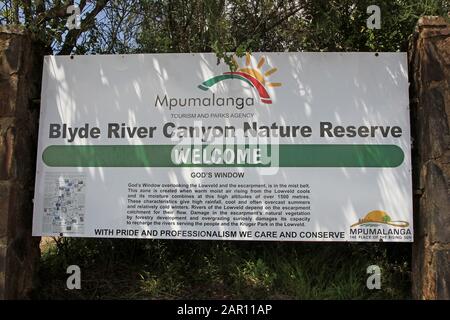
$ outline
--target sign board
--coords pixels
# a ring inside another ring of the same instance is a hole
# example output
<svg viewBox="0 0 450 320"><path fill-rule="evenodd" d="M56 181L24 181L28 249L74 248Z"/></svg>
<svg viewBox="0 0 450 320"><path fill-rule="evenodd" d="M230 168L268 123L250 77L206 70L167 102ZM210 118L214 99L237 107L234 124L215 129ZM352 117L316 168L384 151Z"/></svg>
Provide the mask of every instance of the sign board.
<svg viewBox="0 0 450 320"><path fill-rule="evenodd" d="M304 241L413 241L409 104L406 53L254 53L235 60L232 68L224 63L218 64L215 54L161 54L82 56L49 56L45 58L42 93L33 230L34 235L91 237Z"/></svg>

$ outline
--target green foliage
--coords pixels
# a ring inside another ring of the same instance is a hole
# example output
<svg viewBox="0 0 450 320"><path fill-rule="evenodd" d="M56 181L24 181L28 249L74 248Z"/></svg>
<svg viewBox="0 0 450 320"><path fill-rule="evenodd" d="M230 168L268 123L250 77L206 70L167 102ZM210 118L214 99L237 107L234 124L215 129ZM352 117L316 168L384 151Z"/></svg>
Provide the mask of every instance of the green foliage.
<svg viewBox="0 0 450 320"><path fill-rule="evenodd" d="M381 29L367 29L366 22L368 17L367 8L374 1L366 0L328 0L298 1L240 0L218 1L146 0L146 18L138 38L138 52L215 52L219 61L222 60L233 68L231 52L241 56L248 51L406 51L409 37L412 33L419 17L425 15L446 15L450 8L446 0L381 0L376 3L381 8Z"/></svg>
<svg viewBox="0 0 450 320"><path fill-rule="evenodd" d="M94 2L82 1L82 30L68 30L65 25L68 17L65 10L69 2L49 0L44 2L35 0L23 1L6 0L0 3L0 24L21 24L28 28L37 38L57 52L65 53L71 49L78 54L95 53L121 53L138 52L155 53L178 52L215 52L219 58L232 66L230 53L241 55L246 51L387 51L406 50L409 38L419 17L425 15L448 15L450 5L447 0L380 0L375 3L381 8L381 30L371 30L366 27L366 21L369 15L365 9L374 2L369 0L191 0L101 0ZM87 19L92 14L94 19Z"/></svg>

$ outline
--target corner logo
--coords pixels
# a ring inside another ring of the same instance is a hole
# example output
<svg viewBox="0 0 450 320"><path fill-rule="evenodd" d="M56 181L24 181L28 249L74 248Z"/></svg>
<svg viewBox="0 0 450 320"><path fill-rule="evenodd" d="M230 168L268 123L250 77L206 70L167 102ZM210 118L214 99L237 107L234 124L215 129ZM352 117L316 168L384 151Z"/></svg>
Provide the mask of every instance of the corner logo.
<svg viewBox="0 0 450 320"><path fill-rule="evenodd" d="M251 54L246 53L245 66L240 67L236 60L233 57L233 63L236 67L236 71L230 72L224 72L223 74L215 76L205 81L197 87L205 91L206 91L216 84L224 80L231 79L237 79L247 83L257 90L262 103L271 104L272 100L267 90L267 87L278 87L282 84L278 82L269 82L267 79L270 75L277 71L277 68L271 68L264 73L261 69L265 62L265 58L261 57L255 68L252 64Z"/></svg>
<svg viewBox="0 0 450 320"><path fill-rule="evenodd" d="M375 210L370 212L362 219L350 226L350 228L356 227L360 225L363 226L370 226L378 224L383 224L401 228L406 228L409 226L409 222L405 221L392 221L391 217L385 212L380 210Z"/></svg>

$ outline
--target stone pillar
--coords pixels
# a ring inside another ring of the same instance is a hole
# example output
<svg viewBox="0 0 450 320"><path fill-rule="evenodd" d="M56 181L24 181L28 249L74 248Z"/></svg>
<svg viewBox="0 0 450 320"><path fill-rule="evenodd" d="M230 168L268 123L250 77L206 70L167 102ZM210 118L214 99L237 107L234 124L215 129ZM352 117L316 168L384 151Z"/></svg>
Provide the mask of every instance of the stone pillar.
<svg viewBox="0 0 450 320"><path fill-rule="evenodd" d="M36 148L39 105L32 101L40 96L39 82L41 78L42 58L35 54L32 40L23 30L11 27L0 27L0 299L9 299L26 298L30 292L39 256L39 238L31 236L34 181L35 177Z"/></svg>
<svg viewBox="0 0 450 320"><path fill-rule="evenodd" d="M413 128L413 158L415 194L415 239L413 247L412 275L413 295L414 299L450 299L450 128L450 26L445 19L434 17L424 17L419 20L418 29L411 43L409 59L411 89L411 111Z"/></svg>

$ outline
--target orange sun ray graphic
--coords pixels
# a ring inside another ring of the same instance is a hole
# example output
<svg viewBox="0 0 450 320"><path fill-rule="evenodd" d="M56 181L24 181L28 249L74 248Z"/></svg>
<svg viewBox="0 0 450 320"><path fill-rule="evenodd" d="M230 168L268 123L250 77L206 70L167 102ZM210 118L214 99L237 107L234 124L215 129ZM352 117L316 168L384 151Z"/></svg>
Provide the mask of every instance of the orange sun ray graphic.
<svg viewBox="0 0 450 320"><path fill-rule="evenodd" d="M236 79L247 83L257 91L262 103L267 104L272 104L272 99L269 92L267 90L268 87L279 87L283 84L279 82L272 82L268 81L268 77L277 71L277 68L273 68L269 67L269 69L265 71L262 70L266 62L266 57L261 57L256 64L256 67L252 62L252 58L250 53L246 53L244 66L240 66L235 56L231 56L231 63L236 71L223 72L223 74L215 76L204 81L198 86L198 88L205 91L222 81L230 79Z"/></svg>
<svg viewBox="0 0 450 320"><path fill-rule="evenodd" d="M278 70L277 68L272 68L267 71L263 73L262 69L267 60L263 56L259 60L256 67L252 67L251 54L247 52L245 59L245 66L241 67L234 56L232 59L232 63L236 66L237 71L246 73L257 79L263 86L272 87L280 87L282 84L279 82L269 82L267 78Z"/></svg>

